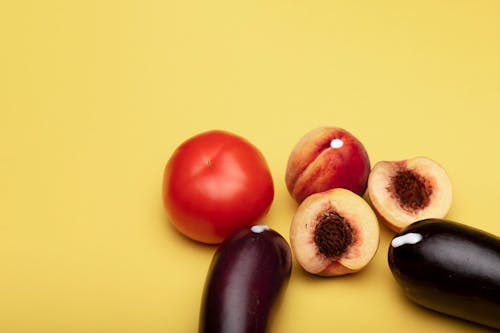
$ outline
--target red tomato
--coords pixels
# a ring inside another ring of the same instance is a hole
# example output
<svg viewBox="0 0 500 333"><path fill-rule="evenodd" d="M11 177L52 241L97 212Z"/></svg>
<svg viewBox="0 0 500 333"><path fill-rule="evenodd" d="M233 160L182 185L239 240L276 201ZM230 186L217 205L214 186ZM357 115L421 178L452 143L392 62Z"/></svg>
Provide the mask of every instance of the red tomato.
<svg viewBox="0 0 500 333"><path fill-rule="evenodd" d="M164 205L171 222L182 233L188 237L204 243L215 244L222 242L227 235L241 227L252 225L267 213L274 197L274 190L272 177L265 159L258 149L246 140L234 134L222 131L209 131L197 135L182 143L175 151L169 160L164 170L163 195Z"/></svg>

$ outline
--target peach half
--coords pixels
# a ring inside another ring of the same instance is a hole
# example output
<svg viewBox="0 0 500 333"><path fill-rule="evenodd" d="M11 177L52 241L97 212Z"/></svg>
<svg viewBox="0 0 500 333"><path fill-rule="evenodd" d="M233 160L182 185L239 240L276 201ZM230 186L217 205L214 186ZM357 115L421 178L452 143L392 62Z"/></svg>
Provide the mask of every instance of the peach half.
<svg viewBox="0 0 500 333"><path fill-rule="evenodd" d="M287 188L290 194L299 204L309 195L335 188L345 188L359 195L363 195L366 189L370 168L370 163L368 155L363 145L356 137L346 130L338 127L319 127L308 132L301 138L293 149L289 157L286 170L285 180Z"/></svg>
<svg viewBox="0 0 500 333"><path fill-rule="evenodd" d="M291 247L295 258L302 268L309 273L324 276L334 276L358 272L366 266L374 256L379 246L379 227L376 215L364 199L351 191L341 188L330 190L310 195L298 207L292 220L290 231L290 237Z"/></svg>
<svg viewBox="0 0 500 333"><path fill-rule="evenodd" d="M381 161L375 164L370 174L368 182L368 196L372 206L382 222L391 230L397 232L412 223L427 218L444 218L450 209L452 201L452 187L450 179L445 170L437 162L425 157L417 157L400 161Z"/></svg>

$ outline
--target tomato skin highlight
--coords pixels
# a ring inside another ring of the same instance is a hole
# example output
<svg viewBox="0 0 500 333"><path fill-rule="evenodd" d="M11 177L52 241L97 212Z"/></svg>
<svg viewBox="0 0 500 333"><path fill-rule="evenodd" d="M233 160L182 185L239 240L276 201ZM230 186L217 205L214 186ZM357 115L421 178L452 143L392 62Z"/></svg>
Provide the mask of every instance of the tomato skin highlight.
<svg viewBox="0 0 500 333"><path fill-rule="evenodd" d="M172 224L183 234L192 239L203 243L214 244L221 243L227 235L239 228L255 224L268 212L274 197L274 191L273 180L265 158L259 150L244 138L229 132L217 130L213 130L196 135L182 143L174 152L167 163L164 171L163 188L163 198L164 206Z"/></svg>

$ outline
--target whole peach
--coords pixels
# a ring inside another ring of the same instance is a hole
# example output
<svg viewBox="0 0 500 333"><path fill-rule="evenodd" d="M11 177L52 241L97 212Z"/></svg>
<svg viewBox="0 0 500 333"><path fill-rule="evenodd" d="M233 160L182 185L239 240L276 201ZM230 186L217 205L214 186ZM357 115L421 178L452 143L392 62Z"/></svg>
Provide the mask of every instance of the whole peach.
<svg viewBox="0 0 500 333"><path fill-rule="evenodd" d="M362 196L366 189L371 166L369 157L363 145L356 137L346 130L338 127L320 127L309 132L302 137L291 152L287 164L285 181L288 191L299 204L309 195L335 188L344 188Z"/></svg>

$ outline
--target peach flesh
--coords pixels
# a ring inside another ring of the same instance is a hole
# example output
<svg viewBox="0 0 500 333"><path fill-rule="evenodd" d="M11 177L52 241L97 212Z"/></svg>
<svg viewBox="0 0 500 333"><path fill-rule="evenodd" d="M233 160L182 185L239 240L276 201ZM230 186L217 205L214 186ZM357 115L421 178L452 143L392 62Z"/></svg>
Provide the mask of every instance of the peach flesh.
<svg viewBox="0 0 500 333"><path fill-rule="evenodd" d="M295 258L306 272L323 276L329 276L340 275L357 272L366 266L374 256L379 244L379 228L377 219L374 212L363 198L348 190L340 188L311 195L299 205L293 218L290 230L290 241Z"/></svg>
<svg viewBox="0 0 500 333"><path fill-rule="evenodd" d="M309 195L335 188L344 188L362 196L366 189L370 168L370 163L368 155L362 143L348 131L337 127L320 127L309 132L301 138L292 151L288 160L285 180L289 193L299 204Z"/></svg>
<svg viewBox="0 0 500 333"><path fill-rule="evenodd" d="M374 210L379 217L380 221L391 230L397 232L413 222L427 218L442 218L446 216L451 206L452 198L451 182L445 170L433 160L425 157L417 157L400 161L381 161L375 164L370 174L368 182L368 198Z"/></svg>

